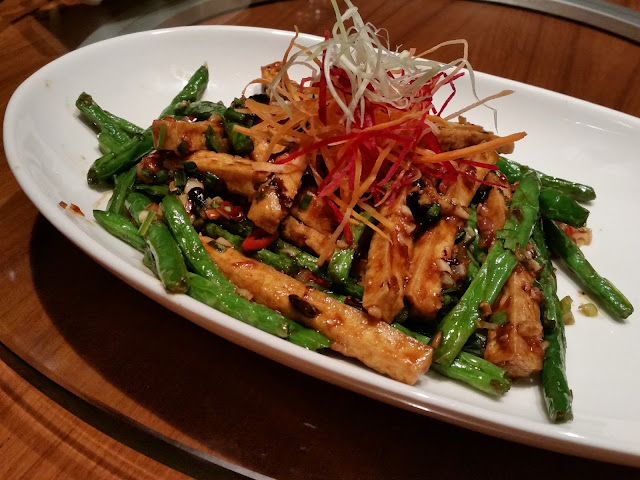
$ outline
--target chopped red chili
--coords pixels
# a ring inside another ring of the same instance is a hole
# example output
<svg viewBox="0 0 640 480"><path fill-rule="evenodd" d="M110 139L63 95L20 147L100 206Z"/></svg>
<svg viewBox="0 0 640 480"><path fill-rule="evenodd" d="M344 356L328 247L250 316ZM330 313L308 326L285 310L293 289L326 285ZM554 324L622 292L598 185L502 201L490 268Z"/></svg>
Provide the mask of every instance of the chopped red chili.
<svg viewBox="0 0 640 480"><path fill-rule="evenodd" d="M244 219L245 215L243 209L239 206L235 206L228 201L223 201L218 210L221 215L222 216L230 220L238 222Z"/></svg>
<svg viewBox="0 0 640 480"><path fill-rule="evenodd" d="M250 251L260 250L266 248L278 238L278 233L271 234L259 228L257 228L243 241L241 246L243 250Z"/></svg>

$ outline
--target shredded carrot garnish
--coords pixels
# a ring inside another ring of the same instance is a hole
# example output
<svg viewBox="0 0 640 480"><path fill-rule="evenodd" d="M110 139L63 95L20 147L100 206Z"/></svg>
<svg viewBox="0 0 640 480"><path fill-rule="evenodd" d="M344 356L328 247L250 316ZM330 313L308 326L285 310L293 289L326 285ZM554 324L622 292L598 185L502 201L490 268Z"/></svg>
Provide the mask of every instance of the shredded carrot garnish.
<svg viewBox="0 0 640 480"><path fill-rule="evenodd" d="M498 93L487 97L469 105L464 108L446 116L444 119L449 120L455 118L468 111L476 107L484 104L491 100L506 96L515 93L511 90L504 90Z"/></svg>
<svg viewBox="0 0 640 480"><path fill-rule="evenodd" d="M364 23L348 0L351 6L330 32L326 31L324 41L310 47L298 45L298 30L282 57L281 70L269 84L268 91L274 101L267 105L247 99L245 107L262 121L250 128L236 127L237 131L269 145L261 151L259 162L281 167L304 155L308 158L308 167L317 185L317 197L325 199L333 209L339 225L328 240L333 247L342 233L348 239L350 232L349 224L354 220L364 223L387 238L386 230L393 228L393 223L378 210L383 204L395 201L402 188L410 185L424 174L441 187L452 184L460 176L484 183L483 179L453 166L450 162L462 159L460 163L490 170L496 167L468 158L523 139L525 132L494 138L472 146L443 152L438 139L440 128L449 124L449 120L471 109L513 92L503 91L485 98L444 117L444 111L456 94L455 82L462 78L470 78L473 86L473 74L468 61L468 45L465 39L445 42L418 55L412 50L399 54L388 49L375 27ZM463 57L449 64L438 64L421 59L444 45L462 45ZM306 65L313 72L298 84L289 79L288 68L293 65ZM434 105L433 95L446 85L450 90L444 102ZM372 58L364 72L360 66L362 58ZM355 209L369 213L371 220L362 217ZM270 163L275 151L286 150ZM352 20L358 28L348 28L345 23ZM264 84L265 79L256 79L251 83ZM327 260L327 252L322 252L321 261ZM383 52L382 56L375 55L376 50Z"/></svg>
<svg viewBox="0 0 640 480"><path fill-rule="evenodd" d="M492 140L477 144L472 146L437 154L433 154L423 149L415 149L420 156L413 159L417 163L440 163L458 159L489 151L514 142L520 140L526 136L526 132L520 132L503 137L499 137Z"/></svg>
<svg viewBox="0 0 640 480"><path fill-rule="evenodd" d="M334 232L329 239L329 245L335 246L338 238L345 228L351 215L351 210L347 209L338 228ZM318 265L322 265L329 257L333 253L333 249L327 248L320 256L318 261Z"/></svg>

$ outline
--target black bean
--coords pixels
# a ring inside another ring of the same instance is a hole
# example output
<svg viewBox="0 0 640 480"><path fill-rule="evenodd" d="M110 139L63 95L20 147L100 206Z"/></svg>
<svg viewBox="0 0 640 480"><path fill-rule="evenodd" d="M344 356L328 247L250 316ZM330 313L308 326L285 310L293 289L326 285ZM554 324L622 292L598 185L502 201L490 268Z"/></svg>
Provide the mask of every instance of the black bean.
<svg viewBox="0 0 640 480"><path fill-rule="evenodd" d="M288 297L290 302L294 308L304 316L308 318L313 318L319 313L317 309L303 299L296 295L293 294Z"/></svg>
<svg viewBox="0 0 640 480"><path fill-rule="evenodd" d="M194 187L189 191L188 196L189 200L191 200L193 204L197 207L202 208L205 204L205 200L206 200L203 188L199 187Z"/></svg>
<svg viewBox="0 0 640 480"><path fill-rule="evenodd" d="M420 193L414 192L408 195L407 204L413 215L417 227L413 234L417 238L437 223L441 217L440 207L437 203L431 204L419 204Z"/></svg>
<svg viewBox="0 0 640 480"><path fill-rule="evenodd" d="M491 189L491 187L486 185L481 185L477 190L471 202L471 204L477 205L481 203L485 202Z"/></svg>
<svg viewBox="0 0 640 480"><path fill-rule="evenodd" d="M265 104L269 104L270 100L269 96L265 94L255 94L251 96L248 98L259 103Z"/></svg>

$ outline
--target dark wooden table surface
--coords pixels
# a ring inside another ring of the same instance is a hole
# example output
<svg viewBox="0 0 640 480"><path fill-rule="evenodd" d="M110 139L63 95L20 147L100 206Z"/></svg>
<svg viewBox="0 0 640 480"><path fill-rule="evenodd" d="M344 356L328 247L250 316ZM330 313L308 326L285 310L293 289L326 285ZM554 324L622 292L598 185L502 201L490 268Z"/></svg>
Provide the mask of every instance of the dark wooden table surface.
<svg viewBox="0 0 640 480"><path fill-rule="evenodd" d="M0 478L140 478L219 477L222 473L194 451L215 456L269 476L296 479L329 478L539 478L545 476L596 478L639 478L639 470L554 453L485 436L395 408L310 378L227 342L159 306L102 269L53 228L34 207L14 180L0 147L0 332ZM447 39L466 38L471 46L470 60L477 70L537 85L640 117L640 46L595 29L553 17L504 6L463 0L359 1L364 18L388 29L392 43L424 49ZM0 1L0 110L3 114L13 90L41 66L73 49L100 24L121 17L129 2L111 0L98 8L61 1ZM262 26L320 34L332 23L332 11L327 0L291 0L232 10L200 23ZM146 431L149 429L192 448L191 452L169 444ZM136 426L103 413L103 409L140 423ZM639 1L616 2L638 9Z"/></svg>

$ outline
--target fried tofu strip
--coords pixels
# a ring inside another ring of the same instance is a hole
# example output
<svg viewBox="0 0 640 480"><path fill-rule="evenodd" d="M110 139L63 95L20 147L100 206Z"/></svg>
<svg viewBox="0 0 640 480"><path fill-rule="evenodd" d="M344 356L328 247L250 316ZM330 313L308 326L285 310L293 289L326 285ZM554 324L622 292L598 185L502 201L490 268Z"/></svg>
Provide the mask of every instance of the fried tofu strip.
<svg viewBox="0 0 640 480"><path fill-rule="evenodd" d="M420 203L439 203L443 212L449 217L441 220L436 226L426 233L416 242L410 264L409 279L405 293L407 299L411 302L413 314L427 318L433 318L442 306L442 289L441 270L438 266L439 260L446 260L452 258L453 248L458 229L462 226L466 212L462 207L467 207L481 184L460 175L454 183L446 190L445 195L438 195L434 188L426 189ZM495 164L499 158L495 151L473 156L472 160L489 164ZM490 171L485 168L475 168L475 175L480 179L484 179Z"/></svg>
<svg viewBox="0 0 640 480"><path fill-rule="evenodd" d="M318 197L312 189L304 189L299 196L309 195L310 199L308 207L304 210L298 205L294 205L291 209L291 215L306 225L329 237L338 227L338 223L335 219L335 217L330 208L324 199Z"/></svg>
<svg viewBox="0 0 640 480"><path fill-rule="evenodd" d="M314 251L319 257L326 251L329 257L333 252L333 247L327 236L289 216L282 223L282 236L291 241L296 245L303 248L307 247Z"/></svg>
<svg viewBox="0 0 640 480"><path fill-rule="evenodd" d="M210 127L221 136L225 136L222 124L222 120L219 116L215 115L207 121L192 122L180 120L170 117L154 120L152 126L152 131L154 142L154 148L157 150L170 150L183 155L185 154L207 149L205 133Z"/></svg>
<svg viewBox="0 0 640 480"><path fill-rule="evenodd" d="M543 338L543 328L540 321L540 304L544 295L534 286L535 275L519 265L510 277L505 286L496 311L506 311L508 323L488 331L485 359L505 369L513 378L526 377L542 369L545 345Z"/></svg>
<svg viewBox="0 0 640 480"><path fill-rule="evenodd" d="M488 332L485 359L503 368L514 378L525 377L541 370L544 354L543 328L540 319L540 304L544 296L534 285L535 275L519 264L509 278L503 290L495 311L506 311L508 323ZM493 187L485 202L478 207L478 229L480 233L479 245L483 248L490 248L496 240L496 233L503 227L508 214L508 209L503 189Z"/></svg>
<svg viewBox="0 0 640 480"><path fill-rule="evenodd" d="M252 161L237 156L205 150L201 150L189 156L187 160L194 162L200 172L211 172L224 181L229 192L243 195L251 199L255 196L258 188L268 177L268 173L257 171L251 165Z"/></svg>
<svg viewBox="0 0 640 480"><path fill-rule="evenodd" d="M497 231L503 228L505 222L508 215L508 208L505 197L500 188L492 188L489 193L485 201L478 206L477 211L479 238L479 247L488 250L495 244Z"/></svg>
<svg viewBox="0 0 640 480"><path fill-rule="evenodd" d="M513 378L524 377L541 370L544 356L543 330L540 320L540 304L543 295L534 285L535 275L519 264L508 279L494 311L506 311L508 323L488 332L485 359L505 369ZM509 213L503 189L493 187L486 200L478 208L478 229L480 233L479 247L489 249L496 242L496 232L502 228Z"/></svg>
<svg viewBox="0 0 640 480"><path fill-rule="evenodd" d="M332 341L332 349L350 357L355 357L373 369L394 379L409 384L414 384L430 366L432 357L432 348L405 335L389 325L373 318L360 310L346 305L260 262L247 257L232 248L227 248L223 253L205 243L206 250L227 278L239 288L249 291L255 301L280 312L284 315L317 330Z"/></svg>
<svg viewBox="0 0 640 480"><path fill-rule="evenodd" d="M462 215L458 207L467 207L471 202L476 192L481 184L478 182L464 176L460 175L453 184L448 187L444 195L440 195L434 186L427 186L423 190L420 201L421 204L438 203L444 215ZM470 157L469 160L493 165L498 161L499 157L494 151L490 151ZM485 168L467 166L460 164L457 169L474 175L480 180L484 180L491 171Z"/></svg>
<svg viewBox="0 0 640 480"><path fill-rule="evenodd" d="M381 214L388 218L393 224L393 228L388 230L389 240L385 238L378 232L374 233L369 249L367 265L364 281L363 307L372 317L391 323L404 306L403 298L413 247L412 233L415 229L415 223L410 210L406 205L408 189L404 188L392 206L384 205L381 209Z"/></svg>
<svg viewBox="0 0 640 480"><path fill-rule="evenodd" d="M444 201L453 207L462 206L468 206L472 200L480 184L477 182L460 175L456 180L456 182L447 189L444 196ZM482 154L475 155L469 160L494 165L499 159L498 154L494 151L490 151ZM475 176L482 181L490 171L485 168L475 168ZM461 164L460 169L464 168Z"/></svg>
<svg viewBox="0 0 640 480"><path fill-rule="evenodd" d="M308 162L307 156L300 156L289 163L297 169L284 173L274 173L259 187L258 191L253 200L247 215L250 220L256 225L269 233L275 233L283 219L287 216L300 186L302 176Z"/></svg>
<svg viewBox="0 0 640 480"><path fill-rule="evenodd" d="M250 158L255 161L262 161L270 148L270 144L266 139L262 138L254 138L252 139L254 147L250 154ZM277 154L282 152L286 148L281 145L276 145L272 153L273 154Z"/></svg>
<svg viewBox="0 0 640 480"><path fill-rule="evenodd" d="M475 145L498 138L494 133L485 131L483 127L469 123L461 116L459 123L449 122L443 125L439 125L439 131L435 134L443 151L451 151ZM514 143L497 148L498 153L508 154L513 152L514 148Z"/></svg>
<svg viewBox="0 0 640 480"><path fill-rule="evenodd" d="M460 221L454 218L443 218L436 225L421 236L416 243L409 267L409 280L406 287L405 295L412 305L412 313L429 319L434 317L442 306L442 282L441 277L442 271L438 264L442 260L450 259Z"/></svg>

